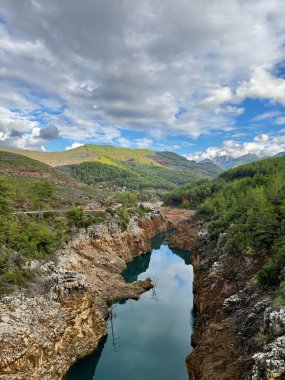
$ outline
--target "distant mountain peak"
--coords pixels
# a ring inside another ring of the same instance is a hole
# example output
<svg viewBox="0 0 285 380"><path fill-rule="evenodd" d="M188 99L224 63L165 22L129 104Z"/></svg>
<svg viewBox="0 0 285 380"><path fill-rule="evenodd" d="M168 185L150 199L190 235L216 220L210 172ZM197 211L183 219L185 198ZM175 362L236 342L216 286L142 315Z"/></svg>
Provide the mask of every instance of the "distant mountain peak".
<svg viewBox="0 0 285 380"><path fill-rule="evenodd" d="M233 157L229 155L225 155L217 156L211 160L207 159L202 160L201 163L208 162L206 163L212 162L218 166L223 169L228 169L241 165L249 163L256 161L260 159L260 157L254 154L249 153L238 157Z"/></svg>

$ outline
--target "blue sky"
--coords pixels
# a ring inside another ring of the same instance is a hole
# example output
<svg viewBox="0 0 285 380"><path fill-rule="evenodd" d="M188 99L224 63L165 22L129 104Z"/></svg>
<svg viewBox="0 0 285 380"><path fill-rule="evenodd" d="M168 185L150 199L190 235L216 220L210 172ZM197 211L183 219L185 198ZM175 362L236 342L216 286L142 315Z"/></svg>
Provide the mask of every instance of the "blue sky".
<svg viewBox="0 0 285 380"><path fill-rule="evenodd" d="M283 0L200 0L142 0L138 3L131 0L51 0L47 2L43 0L1 0L0 17L0 146L51 151L63 150L89 143L173 151L196 160L228 154L236 157L250 152L261 156L269 156L285 150L285 9Z"/></svg>

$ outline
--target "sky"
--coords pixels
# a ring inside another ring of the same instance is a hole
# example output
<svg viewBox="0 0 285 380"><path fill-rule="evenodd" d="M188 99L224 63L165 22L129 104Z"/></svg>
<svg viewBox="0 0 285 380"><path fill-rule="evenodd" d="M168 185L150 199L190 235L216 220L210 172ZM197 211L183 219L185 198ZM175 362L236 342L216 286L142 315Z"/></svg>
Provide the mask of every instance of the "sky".
<svg viewBox="0 0 285 380"><path fill-rule="evenodd" d="M190 159L200 160L226 154L236 157L249 153L265 156L270 156L285 150L285 5L283 0L66 0L0 0L0 146L47 151L60 151L86 144L98 144L174 151Z"/></svg>

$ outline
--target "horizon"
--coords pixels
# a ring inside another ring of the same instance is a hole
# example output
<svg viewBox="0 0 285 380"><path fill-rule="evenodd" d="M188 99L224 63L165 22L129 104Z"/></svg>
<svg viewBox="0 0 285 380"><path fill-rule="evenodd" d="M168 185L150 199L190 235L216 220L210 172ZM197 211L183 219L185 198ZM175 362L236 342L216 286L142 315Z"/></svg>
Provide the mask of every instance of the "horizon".
<svg viewBox="0 0 285 380"><path fill-rule="evenodd" d="M168 150L158 150L146 148L135 148L115 146L108 144L84 144L77 147L69 148L64 150L52 151L35 150L29 149L23 149L4 147L6 146L0 146L0 151L23 152L34 152L43 154L62 153L69 151L77 150L85 146L108 147L118 149L138 150L141 151L149 151L155 153L164 152L178 154L176 152ZM259 156L253 153L248 153L243 155L237 156L231 156L224 154L218 155L212 159L208 158L204 158L197 160L180 155L188 160L199 163L207 162L208 161L213 163L219 166L215 160L217 159L226 157L232 159L237 159L242 158L248 156L254 156L258 159L264 159L277 156L280 153L285 153L285 150L278 153L271 156Z"/></svg>
<svg viewBox="0 0 285 380"><path fill-rule="evenodd" d="M50 1L32 0L21 2L14 0L3 0L0 12L0 33L2 42L0 48L0 146L15 149L56 152L91 144L159 151L171 151L197 161L228 155L235 158L248 154L255 154L259 157L273 156L285 150L285 27L284 23L285 9L282 0L241 2L237 0L205 1L198 4L194 1L147 0L137 3L127 0L123 2L96 0L86 0L80 4L75 0Z"/></svg>

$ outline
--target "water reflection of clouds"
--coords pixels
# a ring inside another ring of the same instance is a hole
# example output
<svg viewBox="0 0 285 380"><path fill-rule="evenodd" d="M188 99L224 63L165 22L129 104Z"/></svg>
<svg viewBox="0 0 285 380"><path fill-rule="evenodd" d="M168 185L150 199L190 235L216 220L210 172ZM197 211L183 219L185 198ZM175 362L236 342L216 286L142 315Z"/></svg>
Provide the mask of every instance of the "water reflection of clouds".
<svg viewBox="0 0 285 380"><path fill-rule="evenodd" d="M140 301L128 301L124 304L116 304L115 309L117 317L114 321L115 338L121 337L123 341L117 352L113 351L111 333L109 335L96 370L96 374L93 378L95 380L146 380L187 380L188 376L185 364L185 357L190 351L190 337L192 330L193 317L191 313L191 309L193 304L192 287L193 270L191 265L186 265L183 259L171 252L167 245L162 245L159 250L153 250L148 269L143 273L139 275L139 279L150 277L157 279L156 293L158 298L158 302L152 298L152 291L142 294ZM75 380L93 380L92 377L86 377L84 373L81 378Z"/></svg>
<svg viewBox="0 0 285 380"><path fill-rule="evenodd" d="M188 379L184 362L185 356L190 350L190 335L191 315L190 310L192 303L192 266L186 266L182 259L172 254L167 246L162 246L160 250L153 252L148 270L138 277L143 278L150 276L158 279L157 287L158 303L151 298L151 292L144 294L139 302L132 302L132 308L119 305L117 312L120 317L116 329L118 334L124 338L124 343L120 350L120 358L114 367L124 368L124 374L117 379L129 379L133 378L137 380L150 379ZM167 366L157 366L158 361L166 362ZM111 353L105 356L110 358ZM96 375L96 380L101 378Z"/></svg>

